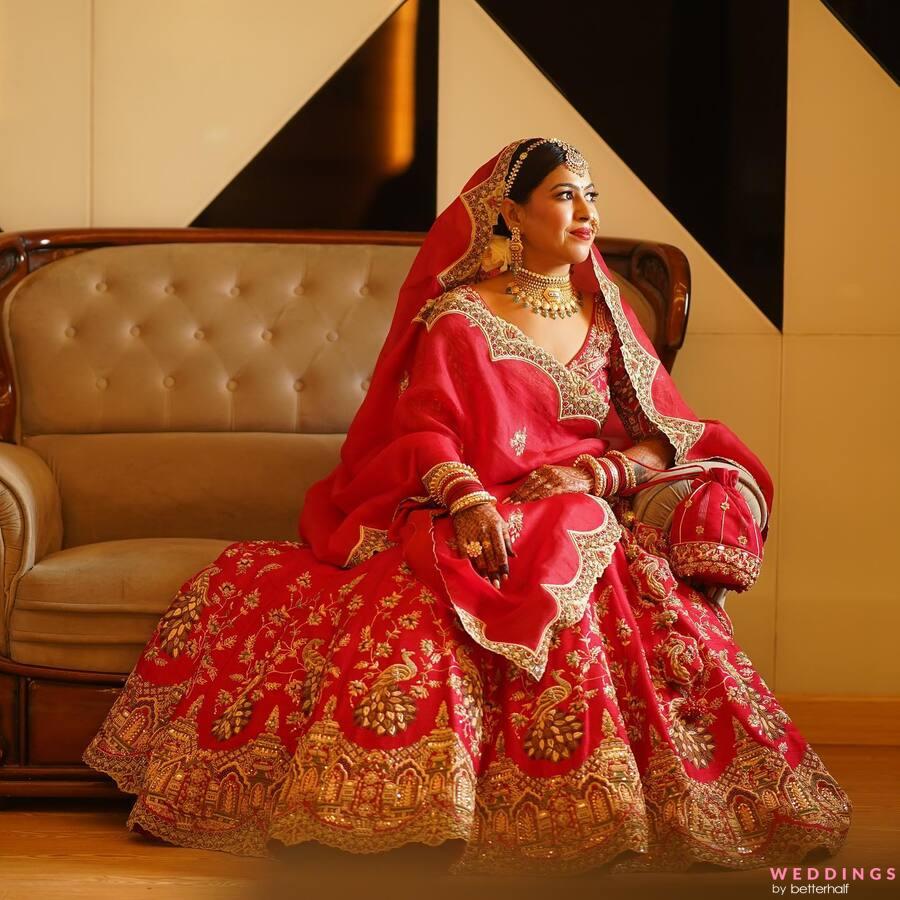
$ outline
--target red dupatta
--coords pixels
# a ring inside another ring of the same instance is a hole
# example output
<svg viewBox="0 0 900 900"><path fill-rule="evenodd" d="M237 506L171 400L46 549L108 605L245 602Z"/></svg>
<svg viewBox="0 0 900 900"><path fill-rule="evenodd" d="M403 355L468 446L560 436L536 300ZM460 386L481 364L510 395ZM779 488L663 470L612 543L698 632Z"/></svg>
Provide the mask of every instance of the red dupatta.
<svg viewBox="0 0 900 900"><path fill-rule="evenodd" d="M544 351L515 326L494 315L471 288L483 275L482 264L499 212L506 173L518 141L510 144L473 174L460 195L436 218L402 286L389 333L377 360L369 390L348 432L337 468L308 491L298 530L319 560L343 567L356 566L381 550L400 544L407 564L431 591L453 605L465 630L482 646L501 654L539 679L543 673L550 641L557 628L579 620L598 578L610 561L622 530L606 500L583 494L564 494L529 503L507 504L503 500L528 473L542 464L570 464L579 453L602 454L611 443L604 429L609 408L595 386ZM698 419L679 394L632 309L623 301L596 246L571 272L576 287L605 301L619 336L623 362L636 397L647 418L665 434L675 450L675 464L702 459L725 459L740 465L758 483L770 511L773 484L762 462L722 422ZM457 552L451 518L428 498L423 480L434 466L446 461L463 461L475 467L486 489L499 498L498 508L517 540L509 577L498 590L476 573L467 557Z"/></svg>

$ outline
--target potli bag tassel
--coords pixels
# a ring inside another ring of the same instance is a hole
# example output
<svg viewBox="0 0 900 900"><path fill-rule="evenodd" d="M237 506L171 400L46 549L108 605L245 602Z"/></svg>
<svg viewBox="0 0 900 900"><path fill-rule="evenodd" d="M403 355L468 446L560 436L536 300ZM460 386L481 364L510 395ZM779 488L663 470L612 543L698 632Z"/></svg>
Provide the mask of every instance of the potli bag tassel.
<svg viewBox="0 0 900 900"><path fill-rule="evenodd" d="M759 575L763 552L763 542L760 529L746 501L737 489L738 473L732 469L714 467L692 478L692 491L674 510L669 531L670 561L673 572L680 577L695 579L706 584L715 584L742 593L752 587Z"/></svg>

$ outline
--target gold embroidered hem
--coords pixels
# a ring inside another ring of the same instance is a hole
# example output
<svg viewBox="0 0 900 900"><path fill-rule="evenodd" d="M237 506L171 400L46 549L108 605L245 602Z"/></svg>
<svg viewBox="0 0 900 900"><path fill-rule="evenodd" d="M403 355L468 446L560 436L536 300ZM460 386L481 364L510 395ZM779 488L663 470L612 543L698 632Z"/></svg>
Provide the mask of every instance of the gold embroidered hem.
<svg viewBox="0 0 900 900"><path fill-rule="evenodd" d="M850 826L851 804L809 744L800 762L793 770L781 754L755 741L736 718L731 719L735 735L735 755L721 775L707 783L687 777L682 759L650 729L654 748L643 781L643 794L652 827L648 854L620 861L611 868L611 872L684 872L697 862L713 863L730 869L747 869L778 864L799 864L808 852L822 847L833 855L845 841Z"/></svg>
<svg viewBox="0 0 900 900"><path fill-rule="evenodd" d="M550 645L555 634L562 628L569 627L580 620L597 582L610 563L618 541L622 536L623 530L606 500L592 495L584 495L603 509L605 518L602 525L590 531L567 530L567 536L575 547L579 561L578 570L568 582L562 584L544 583L540 586L553 597L556 603L556 618L548 623L535 648L516 643L494 640L487 636L484 622L455 603L454 608L465 631L479 645L506 658L531 675L538 682L546 669Z"/></svg>
<svg viewBox="0 0 900 900"><path fill-rule="evenodd" d="M294 545L263 541L233 545L183 586L172 608L187 611L177 641L169 640L179 616L166 616L82 758L137 797L127 825L178 845L263 857L271 855L270 841L291 845L311 840L352 853L382 852L410 843L434 845L456 838L466 845L451 872L574 874L610 864L614 871L684 871L697 861L738 869L799 862L817 846L834 853L847 838L850 801L791 722L711 606L684 584L651 600L642 595L624 552L613 554L578 620L556 630L550 643L547 671L537 684L518 666L470 639L450 603L443 603L411 574L396 547L376 555L340 580L308 570L310 553Z"/></svg>

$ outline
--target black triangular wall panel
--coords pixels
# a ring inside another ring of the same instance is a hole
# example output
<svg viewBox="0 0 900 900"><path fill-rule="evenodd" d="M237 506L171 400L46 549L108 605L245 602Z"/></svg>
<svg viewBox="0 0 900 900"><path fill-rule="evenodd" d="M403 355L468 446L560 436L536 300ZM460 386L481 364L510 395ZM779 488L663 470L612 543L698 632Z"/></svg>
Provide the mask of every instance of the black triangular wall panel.
<svg viewBox="0 0 900 900"><path fill-rule="evenodd" d="M900 86L900 5L894 0L823 0L826 6L850 33L896 83Z"/></svg>
<svg viewBox="0 0 900 900"><path fill-rule="evenodd" d="M482 7L780 330L782 324L788 0L642 0L598 0L565 8L515 0L478 0ZM528 103L511 80L495 89L510 104ZM603 185L598 183L598 204L602 222Z"/></svg>
<svg viewBox="0 0 900 900"><path fill-rule="evenodd" d="M406 0L406 13L416 14L415 42L410 46L415 58L414 151L411 164L400 172L386 173L380 150L392 117L391 103L402 102L384 89L384 72L390 54L396 52L392 39L393 19L404 11L399 8L280 130L191 224L208 227L428 230L436 215L438 0Z"/></svg>

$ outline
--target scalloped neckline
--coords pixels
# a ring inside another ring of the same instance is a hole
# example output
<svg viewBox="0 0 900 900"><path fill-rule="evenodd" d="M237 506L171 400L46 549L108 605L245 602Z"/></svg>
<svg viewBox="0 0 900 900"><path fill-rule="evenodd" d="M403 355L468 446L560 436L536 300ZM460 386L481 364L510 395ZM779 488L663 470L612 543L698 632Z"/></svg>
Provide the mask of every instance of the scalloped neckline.
<svg viewBox="0 0 900 900"><path fill-rule="evenodd" d="M488 313L502 323L511 327L527 342L545 354L564 370L571 371L572 366L576 363L586 350L597 322L597 311L598 305L596 295L593 299L592 315L584 338L579 348L569 362L564 364L551 352L535 341L517 325L494 312L477 289L471 285L467 284L462 286L468 290Z"/></svg>

